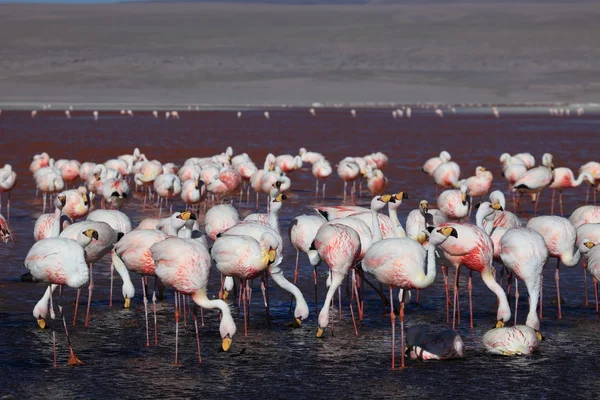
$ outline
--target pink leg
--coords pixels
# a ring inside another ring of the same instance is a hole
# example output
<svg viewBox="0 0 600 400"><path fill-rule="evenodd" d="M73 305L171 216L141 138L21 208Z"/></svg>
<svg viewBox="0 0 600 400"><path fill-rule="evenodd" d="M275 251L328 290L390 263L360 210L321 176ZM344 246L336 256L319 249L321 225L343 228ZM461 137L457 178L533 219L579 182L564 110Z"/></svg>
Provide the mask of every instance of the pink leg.
<svg viewBox="0 0 600 400"><path fill-rule="evenodd" d="M400 348L402 349L401 356L401 367L404 368L405 366L405 350L404 352L405 347L404 324L405 312L404 314L405 302L405 293L403 289L400 289L401 294L400 295L402 300L400 303L400 313L399 311L400 317L401 340L402 347Z"/></svg>
<svg viewBox="0 0 600 400"><path fill-rule="evenodd" d="M559 267L560 259L557 259L557 265L555 274L555 278L557 291L557 295L558 313L558 318L560 319L562 318L561 307L561 301L559 285Z"/></svg>
<svg viewBox="0 0 600 400"><path fill-rule="evenodd" d="M539 319L541 320L543 317L543 295L543 276L544 275L540 276L540 308Z"/></svg>
<svg viewBox="0 0 600 400"><path fill-rule="evenodd" d="M326 186L326 182L324 182L322 186L322 200L325 201L325 194Z"/></svg>
<svg viewBox="0 0 600 400"><path fill-rule="evenodd" d="M56 343L55 332L56 331L55 326L55 314L53 306L53 298L52 294L51 285L49 285L50 295L50 316L52 320L53 336L53 367L56 368L57 366Z"/></svg>
<svg viewBox="0 0 600 400"><path fill-rule="evenodd" d="M242 281L240 290L242 291L242 298L244 314L244 336L247 336L247 301L246 286L246 282Z"/></svg>
<svg viewBox="0 0 600 400"><path fill-rule="evenodd" d="M175 366L179 365L178 362L178 345L179 323L180 314L179 299L179 293L175 292L174 298L175 306L175 313L176 329L175 350L175 359L174 364Z"/></svg>
<svg viewBox="0 0 600 400"><path fill-rule="evenodd" d="M318 197L319 185L318 179L316 180L315 193L315 198L317 198Z"/></svg>
<svg viewBox="0 0 600 400"><path fill-rule="evenodd" d="M456 325L456 321L458 304L458 293L459 287L458 283L459 281L459 277L460 265L456 270L455 277L454 294L453 315L453 328L451 329L455 329ZM460 321L457 322L460 323Z"/></svg>
<svg viewBox="0 0 600 400"><path fill-rule="evenodd" d="M596 313L600 312L599 311L598 300L598 289L597 282L596 278L593 278L594 284L594 288L596 303Z"/></svg>
<svg viewBox="0 0 600 400"><path fill-rule="evenodd" d="M198 330L197 311L197 307L194 303L193 314L195 327L196 337L198 355L198 359L199 363L202 363L200 342Z"/></svg>
<svg viewBox="0 0 600 400"><path fill-rule="evenodd" d="M342 286L338 287L338 311L339 321L343 320L342 319L342 313L341 296L341 287Z"/></svg>
<svg viewBox="0 0 600 400"><path fill-rule="evenodd" d="M515 275L515 303L514 322L515 327L517 324L517 320L518 302L519 297L518 286L518 279Z"/></svg>
<svg viewBox="0 0 600 400"><path fill-rule="evenodd" d="M419 302L420 289L417 289L416 292L416 303L418 306Z"/></svg>
<svg viewBox="0 0 600 400"><path fill-rule="evenodd" d="M294 282L293 280L294 285L296 284L298 276L298 272L299 254L299 250L297 250L296 261L296 263L294 275Z"/></svg>
<svg viewBox="0 0 600 400"><path fill-rule="evenodd" d="M582 260L582 264L584 276L584 290L585 306L587 307L589 305L588 300L587 285L587 281L586 260Z"/></svg>
<svg viewBox="0 0 600 400"><path fill-rule="evenodd" d="M77 289L77 293L75 305L74 312L73 322L73 326L76 326L77 314L78 310L79 296L80 298L81 289Z"/></svg>
<svg viewBox="0 0 600 400"><path fill-rule="evenodd" d="M109 302L109 308L112 308L113 289L114 273L114 265L111 260L111 265L110 269L111 273L110 280Z"/></svg>
<svg viewBox="0 0 600 400"><path fill-rule="evenodd" d="M449 316L449 306L450 302L449 291L449 282L448 278L447 269L443 264L441 267L443 273L446 296L446 313L447 321L448 325L450 323Z"/></svg>
<svg viewBox="0 0 600 400"><path fill-rule="evenodd" d="M343 201L347 200L346 199L347 186L347 182L345 180L344 182L344 188Z"/></svg>
<svg viewBox="0 0 600 400"><path fill-rule="evenodd" d="M394 303L393 298L393 293L391 285L389 288L390 294L390 317L392 332L392 363L391 367L393 371L395 368L395 320L396 318L394 313L393 304ZM402 304L401 302L400 306L400 308Z"/></svg>
<svg viewBox="0 0 600 400"><path fill-rule="evenodd" d="M555 194L556 190L554 188L552 191L551 209L551 215L554 215L554 208Z"/></svg>
<svg viewBox="0 0 600 400"><path fill-rule="evenodd" d="M315 292L314 290L315 296L315 315L318 315L319 311L318 310L318 299L317 280L317 274L316 267L314 267L313 278L314 276L314 282Z"/></svg>
<svg viewBox="0 0 600 400"><path fill-rule="evenodd" d="M153 304L154 324L154 344L156 345L158 344L157 325L156 303L157 298L156 293L156 287L155 287L152 298Z"/></svg>
<svg viewBox="0 0 600 400"><path fill-rule="evenodd" d="M563 209L562 195L562 191L563 190L559 191L559 201L561 217L564 216Z"/></svg>
<svg viewBox="0 0 600 400"><path fill-rule="evenodd" d="M58 308L62 318L65 331L69 348L70 356L68 361L68 365L72 366L73 365L79 365L83 364L76 356L73 350L68 332L66 321L64 315L62 305L61 307L62 290L60 290Z"/></svg>
<svg viewBox="0 0 600 400"><path fill-rule="evenodd" d="M85 327L89 327L89 317L91 302L92 294L94 286L93 279L93 264L89 264L90 276L90 281L88 289L88 301L86 315Z"/></svg>
<svg viewBox="0 0 600 400"><path fill-rule="evenodd" d="M146 335L146 340L147 338L146 345L148 347L150 347L149 338L149 332L148 311L148 301L146 291L145 277L142 276L141 280L142 282L143 295L143 299L145 311L145 315Z"/></svg>
<svg viewBox="0 0 600 400"><path fill-rule="evenodd" d="M473 327L473 315L472 296L472 270L470 270L469 273L468 289L469 293L469 298L470 318L470 328L472 331Z"/></svg>

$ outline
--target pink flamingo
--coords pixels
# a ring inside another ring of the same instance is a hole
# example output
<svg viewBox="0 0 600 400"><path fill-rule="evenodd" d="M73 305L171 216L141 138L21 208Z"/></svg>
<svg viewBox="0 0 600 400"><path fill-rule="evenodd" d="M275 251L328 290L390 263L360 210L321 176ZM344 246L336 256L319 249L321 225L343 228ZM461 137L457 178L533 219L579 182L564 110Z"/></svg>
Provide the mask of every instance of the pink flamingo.
<svg viewBox="0 0 600 400"><path fill-rule="evenodd" d="M451 161L451 155L446 151L442 151L438 157L433 157L427 160L423 166L422 171L433 177L433 173L437 167L443 163Z"/></svg>
<svg viewBox="0 0 600 400"><path fill-rule="evenodd" d="M444 190L439 196L437 200L438 209L450 220L458 221L468 217L470 215L471 207L471 198L468 191L468 187L466 185L462 185L459 190Z"/></svg>
<svg viewBox="0 0 600 400"><path fill-rule="evenodd" d="M506 205L504 194L501 191L497 190L490 193L489 199L492 206L496 206L493 221L493 227L504 227L508 229L513 228L521 227L521 221L516 215L505 209ZM486 218L483 223L484 227L486 227L488 222Z"/></svg>
<svg viewBox="0 0 600 400"><path fill-rule="evenodd" d="M302 168L303 162L301 156L293 156L288 154L286 155L280 155L275 158L275 165L280 168L283 173L289 173L301 168Z"/></svg>
<svg viewBox="0 0 600 400"><path fill-rule="evenodd" d="M2 214L0 214L0 241L4 243L6 243L10 240L14 242L11 231L10 230L8 224L6 220Z"/></svg>
<svg viewBox="0 0 600 400"><path fill-rule="evenodd" d="M367 182L367 186L371 195L371 196L380 195L384 193L387 187L388 181L381 170L377 169L374 170L370 168L367 168L367 174L366 172Z"/></svg>
<svg viewBox="0 0 600 400"><path fill-rule="evenodd" d="M2 202L1 197L2 193L8 193L7 208L7 215L10 220L10 194L16 182L17 174L12 170L12 166L9 164L5 164L3 168L0 169L0 213L2 209Z"/></svg>
<svg viewBox="0 0 600 400"><path fill-rule="evenodd" d="M329 162L325 158L321 158L312 165L312 173L316 180L315 193L315 197L319 196L318 195L319 189L319 179L323 179L322 192L322 198L324 201L325 197L326 179L330 176L332 172L332 168Z"/></svg>
<svg viewBox="0 0 600 400"><path fill-rule="evenodd" d="M168 238L153 245L150 250L156 266L155 273L164 284L173 288L180 294L189 295L197 306L208 309L219 309L222 314L220 325L220 332L222 339L222 349L228 352L232 343L232 339L236 332L236 327L227 304L220 299L210 300L207 296L207 287L211 264L210 255L205 245L193 239ZM180 309L177 305L178 294L177 293L175 314L176 324L175 364L178 365L178 342ZM200 346L198 334L196 314L194 312L199 363L201 361Z"/></svg>
<svg viewBox="0 0 600 400"><path fill-rule="evenodd" d="M556 189L559 193L559 203L561 216L563 216L563 212L562 193L564 189L576 187L580 186L585 179L591 185L593 185L595 181L594 176L590 173L585 171L580 173L576 180L571 169L562 167L554 168L554 179L548 187L552 189L551 215L554 211L554 202Z"/></svg>
<svg viewBox="0 0 600 400"><path fill-rule="evenodd" d="M581 243L578 248L579 248L587 263L587 268L590 272L593 278L594 284L594 289L596 304L596 313L600 312L599 311L598 292L598 281L600 278L600 246L597 246L598 242L594 240L591 240L586 237Z"/></svg>
<svg viewBox="0 0 600 400"><path fill-rule="evenodd" d="M73 288L78 289L86 285L89 280L89 271L85 259L84 248L91 243L92 239L98 239L98 233L92 229L79 233L77 240L61 238L49 238L36 242L29 251L25 259L24 265L36 280L47 283L50 291L52 284L61 285L65 284ZM70 353L68 364L73 365L83 364L76 356L72 348L61 304L60 297L58 308L62 317ZM56 367L56 348L55 329L53 330L54 367ZM52 298L50 293L50 315L54 322L55 316Z"/></svg>
<svg viewBox="0 0 600 400"><path fill-rule="evenodd" d="M577 208L569 218L569 220L573 225L576 229L577 228L582 225L592 223L600 223L600 206L588 205Z"/></svg>
<svg viewBox="0 0 600 400"><path fill-rule="evenodd" d="M525 192L530 193L535 204L534 209L534 216L537 215L537 207L539 202L539 198L543 189L551 184L554 178L554 169L553 158L551 154L545 153L543 156L543 165L529 170L516 181L513 187L513 191Z"/></svg>
<svg viewBox="0 0 600 400"><path fill-rule="evenodd" d="M557 293L558 319L562 319L559 281L559 267L561 260L565 266L572 267L578 264L581 255L579 250L574 251L577 234L576 229L572 223L566 218L555 216L541 216L530 219L527 224L527 228L531 228L543 236L548 250L548 256L557 259L555 277ZM540 317L542 314L542 306L540 300Z"/></svg>
<svg viewBox="0 0 600 400"><path fill-rule="evenodd" d="M436 272L435 248L450 236L457 237L457 232L452 226L431 231L427 253L418 242L405 238L396 238L377 241L367 251L362 261L362 269L371 274L382 284L389 286L390 296L390 316L392 328L392 369L395 369L395 315L393 309L393 287L400 288L399 297L401 336L401 349L405 349L404 334L404 318L405 290L416 289L424 289L432 285L435 280ZM404 368L404 350L401 359L401 367ZM426 271L423 270L426 264Z"/></svg>
<svg viewBox="0 0 600 400"><path fill-rule="evenodd" d="M492 183L493 177L492 173L482 166L478 166L475 171L475 176L472 176L458 183L461 185L466 185L468 188L468 192L470 196L474 197L478 197L487 196L490 190Z"/></svg>
<svg viewBox="0 0 600 400"><path fill-rule="evenodd" d="M63 163L56 167L60 169L60 171L63 179L66 184L71 184L79 177L80 169L81 164L76 160L65 160Z"/></svg>
<svg viewBox="0 0 600 400"><path fill-rule="evenodd" d="M438 186L446 189L459 187L458 182L460 174L460 167L456 162L452 161L446 161L448 162L441 163L434 171L432 175L436 185L436 191Z"/></svg>
<svg viewBox="0 0 600 400"><path fill-rule="evenodd" d="M164 199L166 203L169 199L173 199L180 196L182 189L180 180L178 176L174 174L168 173L162 173L155 178L153 185L154 185L154 189L158 196L160 205L159 212L159 218L161 217L162 209L162 200ZM170 213L172 213L172 204L171 206Z"/></svg>
<svg viewBox="0 0 600 400"><path fill-rule="evenodd" d="M356 180L359 176L361 171L359 165L351 157L347 157L338 164L337 171L338 175L344 182L344 192L343 199L345 202L346 198L347 186L348 182L352 182L351 197L354 200L355 188L355 184Z"/></svg>
<svg viewBox="0 0 600 400"><path fill-rule="evenodd" d="M505 292L496 281L493 275L492 263L494 250L492 241L486 233L481 229L474 225L465 223L449 223L440 224L437 228L451 227L455 228L458 233L458 238L451 238L443 243L439 246L443 253L443 257L452 265L456 268L454 292L453 330L455 326L455 317L458 304L458 288L459 270L462 265L466 266L469 270L479 272L486 286L497 296L498 302L497 319L499 323L506 322L510 319L511 313ZM470 272L468 288L469 288L470 318L470 327L473 328L472 315L472 288L471 277L472 273ZM446 282L446 292L448 297L448 285ZM428 227L429 231L433 230L433 227Z"/></svg>
<svg viewBox="0 0 600 400"><path fill-rule="evenodd" d="M580 167L579 172L580 176L583 172L587 172L592 175L594 179L594 183L600 180L600 162L590 161ZM593 185L591 182L586 191L586 205L589 201L589 192ZM596 191L594 191L593 196L594 205L596 202Z"/></svg>
<svg viewBox="0 0 600 400"><path fill-rule="evenodd" d="M538 331L526 325L519 325L511 327L501 327L492 329L485 333L482 340L486 350L491 354L508 356L519 355L528 355L539 350L539 342L544 339Z"/></svg>
<svg viewBox="0 0 600 400"><path fill-rule="evenodd" d="M316 163L320 159L324 158L323 154L317 152L307 151L307 149L303 147L299 149L299 154L303 162L307 162L312 164Z"/></svg>
<svg viewBox="0 0 600 400"><path fill-rule="evenodd" d="M240 221L238 211L232 206L228 204L220 204L222 205L217 205L208 210L205 216L205 232L213 241L216 240L218 234L222 233L238 223Z"/></svg>
<svg viewBox="0 0 600 400"><path fill-rule="evenodd" d="M34 175L39 169L50 166L49 165L50 157L48 153L42 152L44 153L34 155L32 158L32 163L31 161L29 169Z"/></svg>
<svg viewBox="0 0 600 400"><path fill-rule="evenodd" d="M417 210L413 210L408 214L406 222L406 236L411 239L417 241L423 245L425 245L427 240L426 228L430 226L434 226L447 222L448 219L444 213L436 209L429 209L429 203L425 200L420 200L419 207Z"/></svg>

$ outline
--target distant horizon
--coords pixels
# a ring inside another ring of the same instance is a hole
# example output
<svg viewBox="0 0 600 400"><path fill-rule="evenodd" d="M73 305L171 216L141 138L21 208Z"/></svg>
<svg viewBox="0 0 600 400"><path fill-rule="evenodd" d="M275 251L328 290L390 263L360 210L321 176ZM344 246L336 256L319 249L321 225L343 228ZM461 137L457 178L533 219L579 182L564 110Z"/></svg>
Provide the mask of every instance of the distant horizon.
<svg viewBox="0 0 600 400"><path fill-rule="evenodd" d="M227 3L250 4L297 5L391 5L413 4L417 5L432 4L498 4L498 0L0 0L0 4L111 4L139 2L150 3ZM512 3L527 4L538 3L543 4L564 3L568 4L579 3L590 3L598 0L502 0L503 3Z"/></svg>

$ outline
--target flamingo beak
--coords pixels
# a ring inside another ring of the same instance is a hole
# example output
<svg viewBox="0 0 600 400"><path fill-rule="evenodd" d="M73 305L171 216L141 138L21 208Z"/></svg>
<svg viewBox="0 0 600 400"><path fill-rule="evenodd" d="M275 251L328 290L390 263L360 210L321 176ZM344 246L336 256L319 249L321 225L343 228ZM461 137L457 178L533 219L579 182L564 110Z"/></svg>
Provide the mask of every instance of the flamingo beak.
<svg viewBox="0 0 600 400"><path fill-rule="evenodd" d="M294 328L298 328L300 327L302 323L302 319L298 317L299 318L295 318L291 326Z"/></svg>
<svg viewBox="0 0 600 400"><path fill-rule="evenodd" d="M226 337L222 339L222 350L226 352L229 351L230 348L232 344L232 339L228 337Z"/></svg>
<svg viewBox="0 0 600 400"><path fill-rule="evenodd" d="M222 299L225 300L228 298L229 294L230 293L226 290L223 290L223 292Z"/></svg>
<svg viewBox="0 0 600 400"><path fill-rule="evenodd" d="M46 325L46 321L42 318L40 316L37 320L37 323L40 329L45 329Z"/></svg>
<svg viewBox="0 0 600 400"><path fill-rule="evenodd" d="M124 303L124 307L125 309L129 309L130 308L131 300L130 298L125 298Z"/></svg>
<svg viewBox="0 0 600 400"><path fill-rule="evenodd" d="M500 328L505 326L505 324L502 320L498 320L495 326L495 328Z"/></svg>
<svg viewBox="0 0 600 400"><path fill-rule="evenodd" d="M544 341L545 339L545 338L541 332L536 330L536 336L539 341Z"/></svg>
<svg viewBox="0 0 600 400"><path fill-rule="evenodd" d="M322 338L323 336L324 330L320 327L319 326L317 332L316 337L318 338Z"/></svg>

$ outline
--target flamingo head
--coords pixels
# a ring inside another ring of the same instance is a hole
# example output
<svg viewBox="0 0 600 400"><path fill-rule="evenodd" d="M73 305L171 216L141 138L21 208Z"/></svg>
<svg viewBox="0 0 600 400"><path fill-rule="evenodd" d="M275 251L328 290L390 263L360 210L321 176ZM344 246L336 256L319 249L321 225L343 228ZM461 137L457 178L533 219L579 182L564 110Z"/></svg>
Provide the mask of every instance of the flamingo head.
<svg viewBox="0 0 600 400"><path fill-rule="evenodd" d="M428 213L428 204L427 200L421 200L419 204L419 208L421 212L423 215Z"/></svg>

